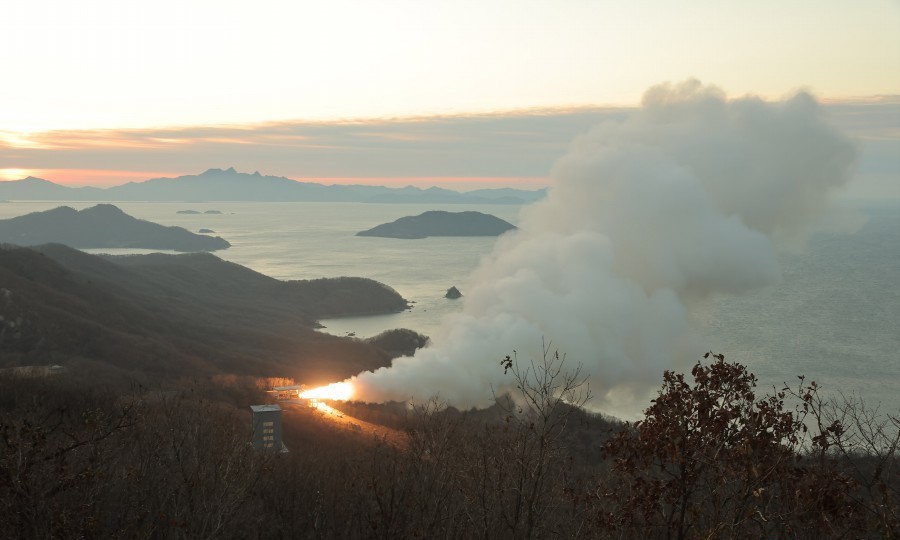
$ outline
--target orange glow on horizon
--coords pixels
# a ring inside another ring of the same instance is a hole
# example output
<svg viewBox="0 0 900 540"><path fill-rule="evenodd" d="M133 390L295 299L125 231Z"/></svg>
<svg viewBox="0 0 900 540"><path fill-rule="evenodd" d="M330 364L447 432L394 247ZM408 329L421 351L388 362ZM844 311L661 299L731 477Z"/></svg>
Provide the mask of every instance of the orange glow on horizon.
<svg viewBox="0 0 900 540"><path fill-rule="evenodd" d="M25 178L29 176L34 176L34 171L30 169L16 168L4 168L0 170L0 181L10 181L17 180Z"/></svg>
<svg viewBox="0 0 900 540"><path fill-rule="evenodd" d="M102 170L84 169L49 169L27 168L0 169L0 180L5 181L21 180L29 176L40 178L61 185L72 187L90 186L97 187L108 187L122 184L133 181L138 182L158 177L177 176L183 173L143 171Z"/></svg>
<svg viewBox="0 0 900 540"><path fill-rule="evenodd" d="M347 382L339 382L305 391L300 394L300 398L305 399L334 400L345 401L350 399L353 395L353 387L351 383Z"/></svg>

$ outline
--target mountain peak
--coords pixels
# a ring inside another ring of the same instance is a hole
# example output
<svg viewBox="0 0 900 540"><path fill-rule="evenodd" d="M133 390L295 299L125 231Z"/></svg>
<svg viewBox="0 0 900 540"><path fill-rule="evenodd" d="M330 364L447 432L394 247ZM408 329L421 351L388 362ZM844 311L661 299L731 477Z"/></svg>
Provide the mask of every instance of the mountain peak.
<svg viewBox="0 0 900 540"><path fill-rule="evenodd" d="M66 206L60 206L53 209L49 209L41 213L49 214L54 215L52 214L59 215L71 215L76 214L79 212L72 207Z"/></svg>
<svg viewBox="0 0 900 540"><path fill-rule="evenodd" d="M114 205L110 204L98 204L92 207L84 209L80 212L87 214L116 215L126 215L121 209Z"/></svg>
<svg viewBox="0 0 900 540"><path fill-rule="evenodd" d="M211 168L203 172L198 176L205 176L223 174L228 174L232 175L239 174L232 166L227 169Z"/></svg>
<svg viewBox="0 0 900 540"><path fill-rule="evenodd" d="M52 182L48 181L48 180L36 177L30 176L27 177L21 180L22 182L31 183L48 184L52 184Z"/></svg>

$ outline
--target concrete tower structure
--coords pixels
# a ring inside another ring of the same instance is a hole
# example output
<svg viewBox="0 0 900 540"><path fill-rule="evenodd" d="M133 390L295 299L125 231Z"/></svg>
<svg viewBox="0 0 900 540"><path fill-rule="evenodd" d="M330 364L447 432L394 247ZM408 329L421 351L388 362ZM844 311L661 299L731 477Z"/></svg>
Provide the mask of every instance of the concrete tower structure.
<svg viewBox="0 0 900 540"><path fill-rule="evenodd" d="M282 440L282 408L277 404L270 405L255 405L251 406L251 422L253 433L253 445L255 449L260 450L280 452L286 452L288 451Z"/></svg>

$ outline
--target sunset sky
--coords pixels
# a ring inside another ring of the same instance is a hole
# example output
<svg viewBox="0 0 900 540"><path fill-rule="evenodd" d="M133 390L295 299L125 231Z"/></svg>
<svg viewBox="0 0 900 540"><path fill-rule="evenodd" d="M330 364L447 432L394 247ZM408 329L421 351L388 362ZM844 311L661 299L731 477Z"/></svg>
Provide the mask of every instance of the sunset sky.
<svg viewBox="0 0 900 540"><path fill-rule="evenodd" d="M867 141L877 141L871 149L879 171L897 146L897 108L900 92L900 4L897 0L757 2L577 1L317 1L158 0L154 2L13 0L0 5L0 181L35 175L60 183L102 185L199 172L214 166L325 181L458 186L461 190L484 185L535 187L546 184L548 171L569 140L595 122L639 103L643 92L656 83L694 78L717 85L732 96L756 94L773 100L803 88L829 103L857 107L837 110L836 121Z"/></svg>

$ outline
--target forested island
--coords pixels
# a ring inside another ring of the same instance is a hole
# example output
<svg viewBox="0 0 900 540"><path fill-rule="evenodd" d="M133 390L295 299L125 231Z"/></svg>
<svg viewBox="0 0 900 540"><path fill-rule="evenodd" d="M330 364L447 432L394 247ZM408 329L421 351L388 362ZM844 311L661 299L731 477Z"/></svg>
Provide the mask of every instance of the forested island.
<svg viewBox="0 0 900 540"><path fill-rule="evenodd" d="M382 224L367 230L358 232L356 236L368 236L405 239L419 239L436 236L497 236L517 227L495 216L474 211L458 212L436 211L428 211L419 215L403 217L390 223Z"/></svg>
<svg viewBox="0 0 900 540"><path fill-rule="evenodd" d="M109 204L99 204L80 211L64 206L45 211L32 213L5 220L0 220L0 242L26 246L34 246L49 243L60 243L76 248L133 248L167 250L183 252L212 251L229 248L231 244L222 238L196 234L181 227L161 225L129 216L117 207Z"/></svg>

